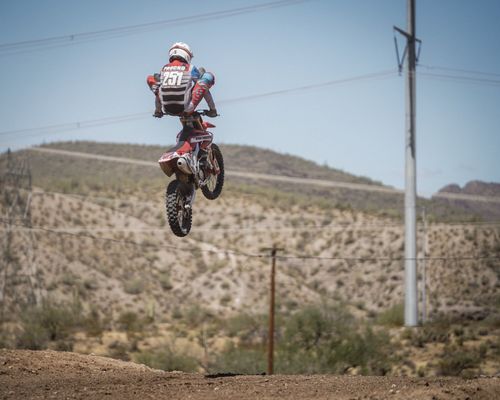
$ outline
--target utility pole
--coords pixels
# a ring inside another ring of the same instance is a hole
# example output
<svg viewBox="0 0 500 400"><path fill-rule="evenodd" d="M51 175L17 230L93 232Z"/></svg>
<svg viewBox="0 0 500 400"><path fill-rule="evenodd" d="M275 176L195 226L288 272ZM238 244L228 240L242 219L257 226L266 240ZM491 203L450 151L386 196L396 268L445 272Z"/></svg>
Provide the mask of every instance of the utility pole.
<svg viewBox="0 0 500 400"><path fill-rule="evenodd" d="M405 185L405 299L405 326L409 327L418 326L418 298L417 291L416 244L416 148L415 143L416 79L416 65L417 59L416 46L416 42L420 42L415 35L415 0L408 0L407 4L408 22L408 31L406 32L396 27L393 28L402 35L406 37L407 43L403 58L406 58L407 67L406 74L406 136L405 140L406 152Z"/></svg>
<svg viewBox="0 0 500 400"><path fill-rule="evenodd" d="M285 250L281 248L277 248L275 243L272 248L268 248L263 250L271 251L271 256L272 262L271 266L270 283L270 295L269 318L268 345L268 357L267 374L272 375L274 371L274 342L275 320L275 281L276 259L276 255L278 251L282 251Z"/></svg>

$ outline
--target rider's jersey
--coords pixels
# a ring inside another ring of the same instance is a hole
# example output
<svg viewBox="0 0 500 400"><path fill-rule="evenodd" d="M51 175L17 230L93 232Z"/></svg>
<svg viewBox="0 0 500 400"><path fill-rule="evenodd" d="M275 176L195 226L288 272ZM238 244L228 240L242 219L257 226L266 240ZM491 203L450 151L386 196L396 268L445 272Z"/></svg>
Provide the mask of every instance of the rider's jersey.
<svg viewBox="0 0 500 400"><path fill-rule="evenodd" d="M191 100L192 92L193 87L200 77L200 71L193 65L182 62L178 60L174 61L164 66L161 71L160 78L159 96L162 106L164 112L169 114L178 115L182 114L188 107Z"/></svg>

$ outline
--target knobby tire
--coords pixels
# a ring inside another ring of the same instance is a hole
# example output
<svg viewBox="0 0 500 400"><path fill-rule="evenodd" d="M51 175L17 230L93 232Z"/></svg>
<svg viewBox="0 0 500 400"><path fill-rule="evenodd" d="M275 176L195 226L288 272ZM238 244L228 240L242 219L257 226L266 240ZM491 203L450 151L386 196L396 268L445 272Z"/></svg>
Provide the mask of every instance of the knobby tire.
<svg viewBox="0 0 500 400"><path fill-rule="evenodd" d="M210 200L213 200L219 197L222 191L224 183L224 162L223 158L222 153L219 148L216 144L212 144L211 147L212 155L216 160L220 170L220 173L216 177L216 185L212 191L207 185L201 187L201 191L206 198Z"/></svg>
<svg viewBox="0 0 500 400"><path fill-rule="evenodd" d="M190 231L192 223L192 209L185 210L184 205L186 201L186 196L181 189L181 182L174 180L168 184L166 191L166 210L169 226L174 234L179 237L185 237ZM181 202L183 217L182 221L179 220L179 202Z"/></svg>

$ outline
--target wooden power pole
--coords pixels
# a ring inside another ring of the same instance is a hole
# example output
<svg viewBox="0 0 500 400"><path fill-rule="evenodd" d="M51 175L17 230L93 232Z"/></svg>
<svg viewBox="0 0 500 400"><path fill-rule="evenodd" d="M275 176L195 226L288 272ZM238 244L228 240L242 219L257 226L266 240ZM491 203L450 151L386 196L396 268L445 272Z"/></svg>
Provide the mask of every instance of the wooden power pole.
<svg viewBox="0 0 500 400"><path fill-rule="evenodd" d="M276 255L278 251L283 251L284 249L275 247L277 245L272 245L274 246L263 250L271 251L271 258L272 262L271 266L270 283L270 292L269 315L269 320L268 343L268 355L267 374L271 376L274 372L274 343L275 321L275 286L276 264Z"/></svg>

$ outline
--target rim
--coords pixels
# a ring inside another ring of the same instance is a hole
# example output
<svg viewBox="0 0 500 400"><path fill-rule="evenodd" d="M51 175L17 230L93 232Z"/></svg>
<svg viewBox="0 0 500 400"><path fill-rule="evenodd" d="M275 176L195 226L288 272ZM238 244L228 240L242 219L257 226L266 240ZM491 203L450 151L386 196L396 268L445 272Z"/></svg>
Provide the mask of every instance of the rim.
<svg viewBox="0 0 500 400"><path fill-rule="evenodd" d="M210 177L206 185L206 186L212 193L215 189L217 184L217 175L213 174L210 174Z"/></svg>

